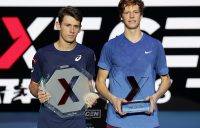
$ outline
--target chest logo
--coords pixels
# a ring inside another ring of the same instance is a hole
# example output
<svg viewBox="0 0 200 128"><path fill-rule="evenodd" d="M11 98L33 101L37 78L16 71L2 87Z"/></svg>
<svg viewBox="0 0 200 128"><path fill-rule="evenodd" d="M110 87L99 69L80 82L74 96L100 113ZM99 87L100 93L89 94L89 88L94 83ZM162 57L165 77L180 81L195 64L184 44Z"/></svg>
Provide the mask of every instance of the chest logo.
<svg viewBox="0 0 200 128"><path fill-rule="evenodd" d="M153 52L151 51L145 51L145 54L149 54Z"/></svg>
<svg viewBox="0 0 200 128"><path fill-rule="evenodd" d="M77 55L77 58L76 56L75 61L79 61L82 57L82 55Z"/></svg>

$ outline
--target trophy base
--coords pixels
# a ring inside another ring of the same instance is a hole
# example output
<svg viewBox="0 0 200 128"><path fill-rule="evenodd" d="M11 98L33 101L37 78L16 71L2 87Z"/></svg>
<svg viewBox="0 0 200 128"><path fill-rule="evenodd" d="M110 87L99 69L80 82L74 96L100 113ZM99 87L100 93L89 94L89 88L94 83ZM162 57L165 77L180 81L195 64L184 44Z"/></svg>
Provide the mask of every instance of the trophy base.
<svg viewBox="0 0 200 128"><path fill-rule="evenodd" d="M122 112L127 113L136 113L145 112L149 111L150 107L150 102L145 100L140 100L136 101L131 101L127 103L122 103L121 109L122 107Z"/></svg>
<svg viewBox="0 0 200 128"><path fill-rule="evenodd" d="M67 112L64 113L59 110L58 109L54 107L50 104L47 102L43 104L47 107L47 108L51 110L55 113L62 118L66 118L77 117L84 115L86 110L87 110L87 109L86 105L81 108L83 109L75 111Z"/></svg>

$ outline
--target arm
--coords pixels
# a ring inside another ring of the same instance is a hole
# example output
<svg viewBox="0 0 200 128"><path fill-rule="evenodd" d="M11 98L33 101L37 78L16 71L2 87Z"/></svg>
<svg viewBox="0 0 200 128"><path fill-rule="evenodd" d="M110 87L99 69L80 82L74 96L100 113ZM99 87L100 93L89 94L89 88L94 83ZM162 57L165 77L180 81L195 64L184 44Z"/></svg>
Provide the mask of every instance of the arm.
<svg viewBox="0 0 200 128"><path fill-rule="evenodd" d="M106 80L108 76L109 72L107 70L99 69L98 72L96 80L96 84L95 85L98 92L104 97L111 102L114 97L109 91L107 87L106 86Z"/></svg>
<svg viewBox="0 0 200 128"><path fill-rule="evenodd" d="M106 86L106 80L108 76L109 72L108 71L103 69L99 69L97 76L96 83L96 88L100 94L112 103L114 107L116 112L117 112L121 115L122 115L126 114L122 112L121 109L121 103L124 102L128 102L124 99L121 99L116 97L110 93L110 92Z"/></svg>
<svg viewBox="0 0 200 128"><path fill-rule="evenodd" d="M84 100L88 108L90 108L96 104L97 102L97 100L99 97L95 92L93 84L94 82L93 80L89 80L88 86L89 84L90 93L87 94L84 98ZM87 64L86 69L94 78L95 75L95 67L96 57L94 53L94 51L93 51L89 53L88 56Z"/></svg>
<svg viewBox="0 0 200 128"><path fill-rule="evenodd" d="M30 85L29 83L29 88L30 92L34 97L38 98L39 84L31 80Z"/></svg>
<svg viewBox="0 0 200 128"><path fill-rule="evenodd" d="M148 113L152 113L156 106L157 100L165 94L171 85L171 83L170 76L168 74L169 70L168 72L168 68L167 66L165 52L161 42L156 44L158 44L158 46L157 57L155 65L155 70L156 74L160 75L161 79L161 82L158 89L156 93L151 96L149 96L148 95L147 100L150 100L151 104L150 109Z"/></svg>
<svg viewBox="0 0 200 128"><path fill-rule="evenodd" d="M148 113L152 113L154 110L156 106L157 100L163 96L167 91L170 87L171 85L170 76L168 75L164 75L166 76L161 76L161 83L158 90L157 91L154 95L150 96L147 97L147 100L150 100L151 105L150 110Z"/></svg>
<svg viewBox="0 0 200 128"><path fill-rule="evenodd" d="M170 76L168 75L164 76L161 76L161 83L158 90L157 91L154 95L154 98L157 100L163 96L167 91L170 87L171 85Z"/></svg>
<svg viewBox="0 0 200 128"><path fill-rule="evenodd" d="M50 93L48 93L37 83L32 80L31 81L29 85L29 89L32 95L37 98L39 99L40 103L44 103L44 102L48 101L51 96L48 94Z"/></svg>

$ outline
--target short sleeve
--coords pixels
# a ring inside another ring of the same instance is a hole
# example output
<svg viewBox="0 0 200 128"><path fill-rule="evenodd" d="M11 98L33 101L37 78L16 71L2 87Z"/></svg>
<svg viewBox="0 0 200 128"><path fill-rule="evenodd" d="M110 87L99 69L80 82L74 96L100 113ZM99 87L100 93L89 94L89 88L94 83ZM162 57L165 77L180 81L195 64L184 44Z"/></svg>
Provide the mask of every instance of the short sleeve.
<svg viewBox="0 0 200 128"><path fill-rule="evenodd" d="M112 55L111 49L108 44L109 43L106 43L103 48L101 52L100 58L98 64L99 67L108 71L110 71L111 65L111 53Z"/></svg>
<svg viewBox="0 0 200 128"><path fill-rule="evenodd" d="M93 51L91 52L89 52L88 57L86 69L94 78L95 76L95 67L96 61L96 57Z"/></svg>
<svg viewBox="0 0 200 128"><path fill-rule="evenodd" d="M40 54L36 53L33 58L32 61L32 67L31 76L31 80L32 80L37 83L39 83L39 82L42 77L41 69L40 66L40 62L39 55Z"/></svg>
<svg viewBox="0 0 200 128"><path fill-rule="evenodd" d="M169 72L166 61L166 58L164 49L161 43L162 42L158 42L157 56L156 59L156 65L155 70L156 68L156 73L161 76L162 75L167 75Z"/></svg>

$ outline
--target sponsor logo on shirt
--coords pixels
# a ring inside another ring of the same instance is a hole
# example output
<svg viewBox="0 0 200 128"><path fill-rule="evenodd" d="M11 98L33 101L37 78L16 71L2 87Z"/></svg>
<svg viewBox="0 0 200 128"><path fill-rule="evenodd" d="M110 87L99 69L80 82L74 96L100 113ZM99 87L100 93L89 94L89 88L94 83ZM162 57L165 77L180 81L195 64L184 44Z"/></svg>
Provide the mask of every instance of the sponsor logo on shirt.
<svg viewBox="0 0 200 128"><path fill-rule="evenodd" d="M76 56L75 61L79 61L82 57L82 55L77 55L77 58Z"/></svg>
<svg viewBox="0 0 200 128"><path fill-rule="evenodd" d="M145 51L145 54L149 54L153 52L151 51Z"/></svg>

